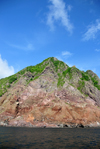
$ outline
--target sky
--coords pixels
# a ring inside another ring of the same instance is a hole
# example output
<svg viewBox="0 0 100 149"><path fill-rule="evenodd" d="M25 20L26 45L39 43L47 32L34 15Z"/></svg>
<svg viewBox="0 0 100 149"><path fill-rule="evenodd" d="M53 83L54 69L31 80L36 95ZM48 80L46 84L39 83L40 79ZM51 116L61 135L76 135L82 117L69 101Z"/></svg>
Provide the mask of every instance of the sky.
<svg viewBox="0 0 100 149"><path fill-rule="evenodd" d="M91 70L97 74L100 79L100 0L8 0L0 0L0 79L14 74L15 73L28 66L35 65L41 62L45 59L49 57L55 57L60 60L64 61L67 65L71 66L75 65L79 69L84 71Z"/></svg>

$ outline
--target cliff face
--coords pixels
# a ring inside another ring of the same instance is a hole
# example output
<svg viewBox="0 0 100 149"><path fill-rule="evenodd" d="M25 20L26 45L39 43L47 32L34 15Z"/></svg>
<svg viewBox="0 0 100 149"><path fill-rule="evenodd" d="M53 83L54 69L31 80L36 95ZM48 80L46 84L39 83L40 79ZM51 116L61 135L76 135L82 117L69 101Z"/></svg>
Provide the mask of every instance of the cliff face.
<svg viewBox="0 0 100 149"><path fill-rule="evenodd" d="M52 57L45 60L41 63L35 66L27 67L14 75L0 80L0 125L13 126L46 127L71 127L100 126L100 80L96 74L89 70L86 72L81 71L75 67L70 67L61 61L57 60L57 59Z"/></svg>

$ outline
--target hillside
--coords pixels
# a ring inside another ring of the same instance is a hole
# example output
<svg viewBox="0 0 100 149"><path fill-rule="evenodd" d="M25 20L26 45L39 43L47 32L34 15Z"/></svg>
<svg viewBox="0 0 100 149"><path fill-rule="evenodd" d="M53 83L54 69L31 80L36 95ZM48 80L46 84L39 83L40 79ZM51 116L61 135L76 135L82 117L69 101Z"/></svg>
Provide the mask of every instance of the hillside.
<svg viewBox="0 0 100 149"><path fill-rule="evenodd" d="M0 80L0 125L11 126L18 126L41 127L75 127L100 126L100 80L98 76L93 72L89 70L85 72L78 69L74 66L70 67L66 64L64 62L60 61L53 57L50 57L41 63L34 66L30 66L9 77Z"/></svg>

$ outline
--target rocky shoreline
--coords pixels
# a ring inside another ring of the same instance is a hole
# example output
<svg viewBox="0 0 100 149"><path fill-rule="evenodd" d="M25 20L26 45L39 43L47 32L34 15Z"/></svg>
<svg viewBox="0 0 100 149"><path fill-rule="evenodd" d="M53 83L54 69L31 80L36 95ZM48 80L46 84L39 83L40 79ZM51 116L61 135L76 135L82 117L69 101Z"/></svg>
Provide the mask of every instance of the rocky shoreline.
<svg viewBox="0 0 100 149"><path fill-rule="evenodd" d="M25 123L19 124L17 123L12 125L2 122L0 122L0 127L21 127L36 128L100 128L100 123L99 122L91 123L86 125L80 124L54 124L42 123L38 123L35 125L30 124L32 123Z"/></svg>

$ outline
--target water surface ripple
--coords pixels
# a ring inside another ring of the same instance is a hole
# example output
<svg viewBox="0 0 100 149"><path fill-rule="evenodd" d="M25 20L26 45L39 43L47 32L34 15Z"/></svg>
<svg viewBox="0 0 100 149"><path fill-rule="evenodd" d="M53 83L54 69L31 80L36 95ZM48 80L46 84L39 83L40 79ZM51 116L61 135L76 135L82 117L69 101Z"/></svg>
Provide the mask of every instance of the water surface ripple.
<svg viewBox="0 0 100 149"><path fill-rule="evenodd" d="M91 148L97 149L95 148L99 149L100 147L100 128L84 128L86 129L78 128L72 128L74 129L67 128L63 129L57 128L25 128L7 127L0 127L0 149L39 149L93 149Z"/></svg>

